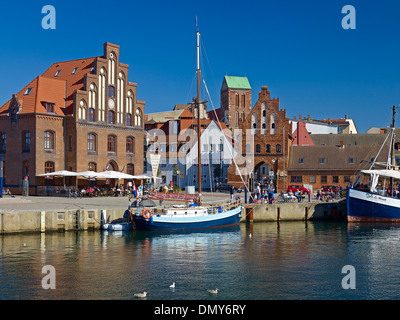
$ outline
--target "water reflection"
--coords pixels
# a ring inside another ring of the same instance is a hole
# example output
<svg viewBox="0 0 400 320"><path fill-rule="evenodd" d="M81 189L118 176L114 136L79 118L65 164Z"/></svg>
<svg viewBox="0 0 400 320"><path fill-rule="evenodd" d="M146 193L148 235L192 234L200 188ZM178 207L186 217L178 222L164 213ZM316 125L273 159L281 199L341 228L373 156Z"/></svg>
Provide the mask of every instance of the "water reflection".
<svg viewBox="0 0 400 320"><path fill-rule="evenodd" d="M133 293L148 291L147 299L185 299L191 300L214 299L349 299L390 298L397 297L396 288L399 284L396 275L400 272L398 242L400 235L400 227L355 226L344 223L322 223L286 222L281 224L273 223L257 223L226 229L213 229L179 233L134 231L114 232L75 232L0 236L0 299L134 299ZM357 271L357 290L345 290L341 287L342 267L347 264L354 265ZM43 265L53 265L56 270L56 290L45 290L41 288L42 272ZM218 287L221 291L216 295L211 295L205 290ZM173 291L169 287L174 281L177 285Z"/></svg>

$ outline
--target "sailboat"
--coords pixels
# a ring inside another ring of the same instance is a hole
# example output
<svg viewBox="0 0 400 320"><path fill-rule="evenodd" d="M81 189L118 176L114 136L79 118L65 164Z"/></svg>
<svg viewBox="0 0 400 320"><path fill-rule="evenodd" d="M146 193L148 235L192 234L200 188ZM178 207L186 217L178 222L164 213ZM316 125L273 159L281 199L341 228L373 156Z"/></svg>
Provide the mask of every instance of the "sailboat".
<svg viewBox="0 0 400 320"><path fill-rule="evenodd" d="M380 150L381 150L390 136L390 146L388 160L384 169L374 169L379 165L376 163L377 155L368 170L363 170L362 169L353 186L347 190L347 218L348 222L400 222L400 199L395 188L395 182L400 180L400 171L395 168L394 154L395 132L395 106L393 106L393 120L391 129L383 145ZM369 184L364 186L360 184L361 178L366 176L369 177ZM383 181L383 186L378 186L380 180ZM390 180L386 185L386 179Z"/></svg>
<svg viewBox="0 0 400 320"><path fill-rule="evenodd" d="M193 204L188 207L184 205L174 205L170 207L161 209L142 206L139 204L134 214L132 214L134 229L139 230L185 230L211 228L234 226L239 224L242 211L242 205L240 202L214 206L203 206L201 194L201 187L202 181L198 178L198 189L199 199L197 204ZM201 177L201 146L200 139L201 133L200 116L201 114L200 109L201 105L200 98L200 65L199 61L200 49L200 33L197 27L197 67L196 71L197 77L197 96L194 101L197 112L197 135L198 157L198 177Z"/></svg>

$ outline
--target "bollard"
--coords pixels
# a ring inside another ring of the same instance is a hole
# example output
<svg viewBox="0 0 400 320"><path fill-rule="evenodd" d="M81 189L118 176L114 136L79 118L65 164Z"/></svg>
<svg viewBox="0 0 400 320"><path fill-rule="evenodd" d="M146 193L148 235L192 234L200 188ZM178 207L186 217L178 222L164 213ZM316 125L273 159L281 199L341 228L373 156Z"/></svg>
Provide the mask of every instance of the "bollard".
<svg viewBox="0 0 400 320"><path fill-rule="evenodd" d="M280 219L280 209L278 206L277 211L277 220L279 223Z"/></svg>
<svg viewBox="0 0 400 320"><path fill-rule="evenodd" d="M246 222L248 222L252 223L253 221L253 208L246 208Z"/></svg>

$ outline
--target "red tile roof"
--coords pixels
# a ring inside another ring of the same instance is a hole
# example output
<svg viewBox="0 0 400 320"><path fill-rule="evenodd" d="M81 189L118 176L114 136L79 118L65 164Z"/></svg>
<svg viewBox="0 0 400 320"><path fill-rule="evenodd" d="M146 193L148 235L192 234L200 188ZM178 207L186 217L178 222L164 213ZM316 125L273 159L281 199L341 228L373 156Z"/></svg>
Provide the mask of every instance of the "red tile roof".
<svg viewBox="0 0 400 320"><path fill-rule="evenodd" d="M47 113L46 108L46 102L50 102L55 103L55 114L60 115L73 114L73 94L76 90L80 90L84 89L84 76L89 73L94 65L96 57L88 58L55 63L40 76L37 77L16 94L22 108L19 114L36 112L39 113ZM8 109L11 99L0 107L0 115L4 115L8 114ZM28 95L24 95L28 88L33 88ZM55 76L59 69L61 70L56 78ZM78 68L74 74L72 74L75 68Z"/></svg>

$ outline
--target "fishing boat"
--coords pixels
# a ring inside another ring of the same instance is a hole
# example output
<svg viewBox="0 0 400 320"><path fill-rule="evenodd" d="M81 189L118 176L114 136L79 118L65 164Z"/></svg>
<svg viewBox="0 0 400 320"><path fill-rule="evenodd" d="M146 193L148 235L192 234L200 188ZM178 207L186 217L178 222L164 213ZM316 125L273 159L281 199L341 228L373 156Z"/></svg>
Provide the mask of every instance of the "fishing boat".
<svg viewBox="0 0 400 320"><path fill-rule="evenodd" d="M208 206L204 206L202 202L201 191L202 179L198 179L198 202L188 205L175 205L165 208L150 208L143 206L138 207L135 212L131 211L133 218L133 222L135 230L184 230L225 227L239 224L241 216L242 208L240 201L234 203L230 203L226 205ZM198 177L201 177L201 147L200 138L201 134L200 115L200 107L203 102L200 101L200 61L200 33L197 27L196 37L197 35L197 66L196 70L197 78L197 96L194 100L195 108L197 108L197 135L198 157Z"/></svg>
<svg viewBox="0 0 400 320"><path fill-rule="evenodd" d="M400 222L400 193L396 190L395 185L396 181L400 181L400 171L395 166L394 160L395 126L395 105L393 108L393 120L390 132L380 150L368 170L362 170L356 180L353 186L347 189L347 218L348 222ZM386 140L390 138L388 157L387 163L377 163L376 160L383 146L387 145ZM361 184L362 178L368 177L368 184ZM380 165L386 166L381 169L375 169Z"/></svg>

